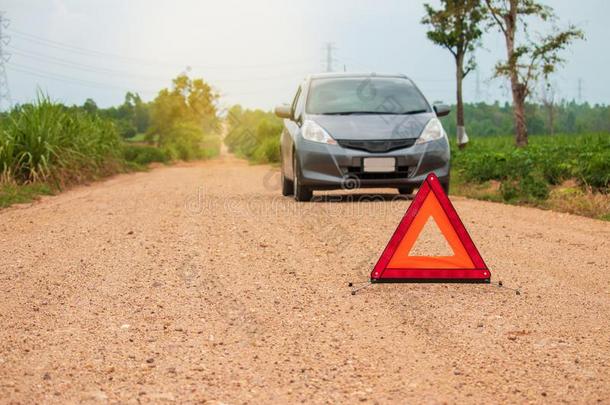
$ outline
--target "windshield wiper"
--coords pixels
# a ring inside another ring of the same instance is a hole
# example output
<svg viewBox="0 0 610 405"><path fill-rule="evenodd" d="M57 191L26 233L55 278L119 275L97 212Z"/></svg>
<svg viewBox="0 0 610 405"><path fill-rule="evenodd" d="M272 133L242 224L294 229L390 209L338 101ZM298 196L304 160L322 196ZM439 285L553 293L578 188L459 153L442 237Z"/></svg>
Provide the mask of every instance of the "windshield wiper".
<svg viewBox="0 0 610 405"><path fill-rule="evenodd" d="M336 112L332 112L324 113L321 115L412 115L416 114L425 113L429 111L425 109L421 109L419 110L415 110L403 112L378 111L354 111Z"/></svg>
<svg viewBox="0 0 610 405"><path fill-rule="evenodd" d="M415 110L404 112L403 111L402 115L412 115L416 114L425 113L429 111L426 109L418 109L420 110Z"/></svg>
<svg viewBox="0 0 610 405"><path fill-rule="evenodd" d="M379 114L378 112L366 111L346 111L344 112L332 112L322 113L322 115L356 115L363 114L361 115L368 114Z"/></svg>

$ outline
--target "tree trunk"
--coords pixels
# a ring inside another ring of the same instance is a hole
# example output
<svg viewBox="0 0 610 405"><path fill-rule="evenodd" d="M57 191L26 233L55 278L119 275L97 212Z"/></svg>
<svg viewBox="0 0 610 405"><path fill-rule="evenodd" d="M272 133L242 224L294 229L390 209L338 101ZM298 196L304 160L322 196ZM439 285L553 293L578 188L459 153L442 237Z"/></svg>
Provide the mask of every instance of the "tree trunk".
<svg viewBox="0 0 610 405"><path fill-rule="evenodd" d="M515 143L517 147L525 147L528 143L528 137L525 113L525 99L527 95L527 86L519 81L517 59L514 52L517 18L518 0L510 0L510 12L504 17L506 29L505 36L507 48L508 65L511 84L511 88L513 100L513 107L515 126Z"/></svg>
<svg viewBox="0 0 610 405"><path fill-rule="evenodd" d="M517 147L523 147L528 145L528 137L525 110L525 92L524 85L517 83L512 85L513 99L513 106L515 126L516 132L515 143Z"/></svg>
<svg viewBox="0 0 610 405"><path fill-rule="evenodd" d="M458 52L456 59L456 84L457 112L456 110L457 135L456 133L458 147L461 149L465 148L469 140L465 130L463 96L463 80L464 76L463 71L463 65L464 57L463 53Z"/></svg>

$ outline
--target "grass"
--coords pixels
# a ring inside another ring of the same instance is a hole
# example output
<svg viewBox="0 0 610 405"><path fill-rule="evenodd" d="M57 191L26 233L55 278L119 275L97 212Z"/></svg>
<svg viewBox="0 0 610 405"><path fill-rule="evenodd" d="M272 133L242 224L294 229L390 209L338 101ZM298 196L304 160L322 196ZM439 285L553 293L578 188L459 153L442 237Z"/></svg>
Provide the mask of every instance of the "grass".
<svg viewBox="0 0 610 405"><path fill-rule="evenodd" d="M568 185L550 186L548 198L539 200L529 199L527 202L515 200L505 200L500 188L500 183L495 181L488 181L481 183L466 183L458 176L452 174L451 185L451 194L463 196L474 199L503 203L514 205L524 205L561 212L574 214L607 221L610 221L610 194L584 190L579 186L574 186L567 181Z"/></svg>
<svg viewBox="0 0 610 405"><path fill-rule="evenodd" d="M133 144L126 144L123 149L123 156L126 161L133 164L136 167L145 167L149 164L158 162L159 163L167 163L171 160L169 155L165 150L152 146Z"/></svg>
<svg viewBox="0 0 610 405"><path fill-rule="evenodd" d="M147 136L145 133L139 133L130 138L125 139L126 142L133 143L145 143L148 141Z"/></svg>
<svg viewBox="0 0 610 405"><path fill-rule="evenodd" d="M88 113L78 108L70 108L51 101L48 97L40 96L35 103L18 106L3 116L0 122L0 208L15 203L28 202L40 195L51 194L67 186L84 182L125 170L124 161L122 157L122 143L114 124L110 121Z"/></svg>
<svg viewBox="0 0 610 405"><path fill-rule="evenodd" d="M3 116L0 122L0 207L5 207L11 204L31 201L39 195L49 195L67 186L84 182L125 170L122 154L122 143L115 127L112 122L77 108L70 108L51 101L48 97L40 96L35 103L18 106Z"/></svg>
<svg viewBox="0 0 610 405"><path fill-rule="evenodd" d="M14 204L25 203L33 201L42 195L52 195L53 191L49 185L45 184L30 184L26 185L6 184L0 184L0 208L4 208Z"/></svg>
<svg viewBox="0 0 610 405"><path fill-rule="evenodd" d="M570 184L566 184L555 188L551 191L548 199L540 204L541 207L564 212L610 221L610 194L599 193L583 190Z"/></svg>

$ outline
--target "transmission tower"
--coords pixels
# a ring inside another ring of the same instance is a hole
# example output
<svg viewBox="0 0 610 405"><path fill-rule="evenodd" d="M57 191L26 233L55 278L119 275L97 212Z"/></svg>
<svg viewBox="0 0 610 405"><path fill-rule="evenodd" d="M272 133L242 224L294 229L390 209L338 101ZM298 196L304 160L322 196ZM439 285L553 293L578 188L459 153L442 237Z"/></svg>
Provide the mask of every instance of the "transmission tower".
<svg viewBox="0 0 610 405"><path fill-rule="evenodd" d="M0 12L0 111L5 108L9 109L12 105L5 63L9 61L10 55L6 52L5 47L10 43L10 37L5 34L4 30L8 28L10 21L5 16L4 12Z"/></svg>
<svg viewBox="0 0 610 405"><path fill-rule="evenodd" d="M578 99L579 103L582 103L583 97L583 80L584 79L580 78L578 80Z"/></svg>
<svg viewBox="0 0 610 405"><path fill-rule="evenodd" d="M334 56L333 58L333 53L336 49L335 44L328 42L325 47L326 57L326 64L325 62L326 68L326 72L333 72L333 63L335 60Z"/></svg>

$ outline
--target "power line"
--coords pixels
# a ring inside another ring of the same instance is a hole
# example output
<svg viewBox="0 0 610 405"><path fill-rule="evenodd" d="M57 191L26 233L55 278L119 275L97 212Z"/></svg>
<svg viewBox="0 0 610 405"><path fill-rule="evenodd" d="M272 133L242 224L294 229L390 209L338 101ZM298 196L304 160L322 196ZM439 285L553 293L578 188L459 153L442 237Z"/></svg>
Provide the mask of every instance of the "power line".
<svg viewBox="0 0 610 405"><path fill-rule="evenodd" d="M105 83L79 79L54 73L39 70L30 66L21 65L12 62L7 64L10 70L32 76L56 81L73 85L105 90L120 91L125 92L134 90L126 87L122 87L115 85L110 85ZM242 93L244 92L234 93L220 93L222 97L226 97L245 96L252 95L267 94L269 90L269 86L264 90L257 91ZM159 91L148 89L138 89L137 93L143 93L155 94Z"/></svg>
<svg viewBox="0 0 610 405"><path fill-rule="evenodd" d="M16 55L57 65L79 70L92 73L98 73L106 75L125 77L132 78L153 80L157 81L162 80L167 80L167 77L141 75L123 71L110 69L88 65L44 54L35 53L18 49L10 46L11 53Z"/></svg>
<svg viewBox="0 0 610 405"><path fill-rule="evenodd" d="M121 87L104 83L92 81L77 79L72 77L41 71L31 67L13 63L12 62L7 64L10 69L15 71L33 76L62 82L66 83L107 90L112 90L129 91L128 87ZM143 93L157 93L157 90L142 90Z"/></svg>
<svg viewBox="0 0 610 405"><path fill-rule="evenodd" d="M168 81L170 77L152 76L137 74L129 72L88 65L61 58L43 54L26 51L16 48L10 47L12 54L30 59L37 60L56 65L89 73L133 79L156 81ZM290 75L281 75L258 77L245 77L226 79L217 79L213 80L225 83L263 81L272 81L284 79L292 79L299 76L298 74L292 74Z"/></svg>
<svg viewBox="0 0 610 405"><path fill-rule="evenodd" d="M9 110L12 106L12 102L5 63L9 61L10 55L5 51L5 47L10 43L10 37L4 34L3 30L8 28L10 21L5 16L4 12L0 12L0 111L5 107Z"/></svg>
<svg viewBox="0 0 610 405"><path fill-rule="evenodd" d="M10 29L11 33L20 39L46 47L89 56L111 58L129 63L162 66L173 68L177 68L179 64L169 62L155 59L143 58L123 55L95 50L81 47L41 37L14 29ZM293 66L306 64L310 60L303 60L283 61L280 63L270 63L250 65L239 64L227 65L198 65L190 64L191 67L204 70L228 70L262 68L266 68L282 66Z"/></svg>
<svg viewBox="0 0 610 405"><path fill-rule="evenodd" d="M11 52L18 56L47 63L81 71L88 73L99 74L106 76L113 76L128 79L147 79L157 81L166 81L170 79L169 77L156 77L133 74L129 72L84 64L63 58L59 58L45 54L27 51L12 47L10 47ZM125 88L110 84L100 82L81 79L73 76L66 76L45 70L41 70L38 66L32 66L15 63L10 63L9 66L11 70L31 76L53 80L70 84L108 90L125 90L127 86ZM223 80L218 80L224 82L262 82L271 80L276 81L283 78L288 79L292 79L300 75L293 75L277 76L272 76L247 78L243 77ZM155 93L158 91L150 90L143 90L144 93Z"/></svg>

